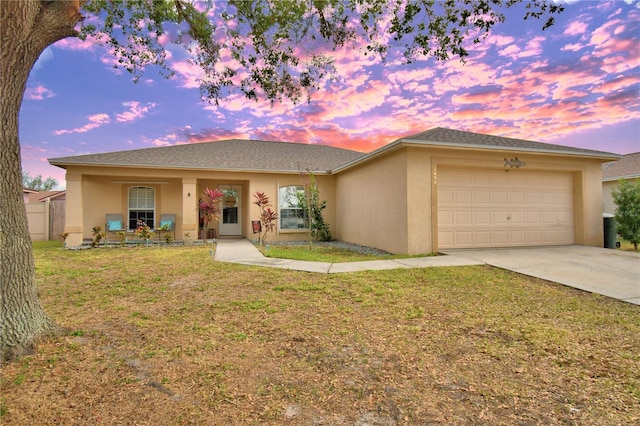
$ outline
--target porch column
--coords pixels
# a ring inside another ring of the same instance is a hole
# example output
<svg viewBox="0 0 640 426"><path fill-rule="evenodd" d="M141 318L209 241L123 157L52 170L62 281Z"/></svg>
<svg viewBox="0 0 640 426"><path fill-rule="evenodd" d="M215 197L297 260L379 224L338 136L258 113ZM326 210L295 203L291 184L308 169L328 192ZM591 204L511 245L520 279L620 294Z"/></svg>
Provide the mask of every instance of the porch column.
<svg viewBox="0 0 640 426"><path fill-rule="evenodd" d="M67 170L66 177L65 223L64 232L69 234L66 240L67 247L77 247L83 244L83 213L82 174L69 172Z"/></svg>
<svg viewBox="0 0 640 426"><path fill-rule="evenodd" d="M197 178L183 178L182 183L183 187L182 192L182 229L183 233L189 233L190 237L192 241L198 239L198 218L197 203L198 199L197 188Z"/></svg>

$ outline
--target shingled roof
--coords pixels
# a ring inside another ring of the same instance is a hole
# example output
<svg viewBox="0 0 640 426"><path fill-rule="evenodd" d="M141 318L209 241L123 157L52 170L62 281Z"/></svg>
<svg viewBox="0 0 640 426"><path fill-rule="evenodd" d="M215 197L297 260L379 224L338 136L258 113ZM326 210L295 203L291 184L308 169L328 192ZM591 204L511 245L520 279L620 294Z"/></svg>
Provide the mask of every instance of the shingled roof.
<svg viewBox="0 0 640 426"><path fill-rule="evenodd" d="M435 128L418 134L399 139L368 154L325 145L236 139L162 147L54 158L48 160L51 164L64 168L73 165L180 169L194 169L296 173L302 170L308 170L317 173L326 173L337 172L382 154L400 145L415 144L425 146L463 148L487 150L518 151L597 158L603 160L618 160L620 155L605 152L530 141L442 128Z"/></svg>
<svg viewBox="0 0 640 426"><path fill-rule="evenodd" d="M618 161L606 163L602 165L602 173L603 181L610 181L622 179L627 179L640 178L640 152L625 155Z"/></svg>
<svg viewBox="0 0 640 426"><path fill-rule="evenodd" d="M551 144L521 139L510 138L443 128L435 128L430 130L400 139L396 142L414 143L430 145L439 145L451 147L455 146L460 147L522 151L561 154L570 154L583 156L598 157L619 158L619 155L606 152Z"/></svg>
<svg viewBox="0 0 640 426"><path fill-rule="evenodd" d="M162 147L55 158L49 159L50 164L65 168L71 165L84 165L130 167L185 169L207 169L241 171L296 172L307 170L317 173L327 173L341 165L361 157L363 153L325 145L234 139L213 142L196 143Z"/></svg>

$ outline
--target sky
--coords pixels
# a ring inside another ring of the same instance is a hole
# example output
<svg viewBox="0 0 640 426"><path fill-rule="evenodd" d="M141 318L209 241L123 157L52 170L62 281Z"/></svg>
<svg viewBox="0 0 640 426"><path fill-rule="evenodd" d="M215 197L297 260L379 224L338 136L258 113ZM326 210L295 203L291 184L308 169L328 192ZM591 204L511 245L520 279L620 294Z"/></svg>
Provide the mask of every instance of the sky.
<svg viewBox="0 0 640 426"><path fill-rule="evenodd" d="M235 138L325 144L366 153L406 136L437 127L449 128L623 154L640 151L640 2L619 0L610 2L570 0L551 28L541 31L542 21L522 19L523 9L508 11L506 21L496 26L482 43L468 46L470 55L463 64L456 57L442 63L430 58L407 65L391 56L385 64L366 55L357 46L335 50L338 78L326 83L309 101L298 104L258 102L235 95L227 96L218 106L201 100L197 80L201 72L186 62L184 55L172 55L167 63L176 74L168 80L155 70L147 70L136 84L128 73L113 68L114 58L105 47L71 38L60 41L45 50L30 74L20 115L20 136L23 172L57 179L60 190L65 187L65 171L48 163L51 158Z"/></svg>

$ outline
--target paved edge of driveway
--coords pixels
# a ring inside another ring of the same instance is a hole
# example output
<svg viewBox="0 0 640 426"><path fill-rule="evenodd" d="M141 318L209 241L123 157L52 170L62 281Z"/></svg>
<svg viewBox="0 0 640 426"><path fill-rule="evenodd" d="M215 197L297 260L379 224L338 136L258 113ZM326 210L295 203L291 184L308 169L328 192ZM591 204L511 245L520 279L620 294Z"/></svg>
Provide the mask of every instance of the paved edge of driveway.
<svg viewBox="0 0 640 426"><path fill-rule="evenodd" d="M446 253L484 262L489 265L525 275L542 279L585 291L598 294L636 305L640 304L640 254L588 246L571 245L567 246L525 247L506 249L467 249L445 250Z"/></svg>

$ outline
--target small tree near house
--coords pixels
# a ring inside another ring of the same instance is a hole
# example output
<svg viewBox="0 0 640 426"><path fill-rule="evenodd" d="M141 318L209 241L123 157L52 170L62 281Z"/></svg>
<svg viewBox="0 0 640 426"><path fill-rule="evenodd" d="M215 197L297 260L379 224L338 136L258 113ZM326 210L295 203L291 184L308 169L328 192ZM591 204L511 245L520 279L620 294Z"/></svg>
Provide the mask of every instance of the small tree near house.
<svg viewBox="0 0 640 426"><path fill-rule="evenodd" d="M300 174L303 184L304 191L298 194L298 201L299 205L308 215L310 226L310 233L313 240L326 242L332 240L329 224L325 222L322 212L326 207L326 200L320 201L319 194L319 190L316 178L314 174L310 172L301 172Z"/></svg>
<svg viewBox="0 0 640 426"><path fill-rule="evenodd" d="M634 249L638 251L638 245L640 242L640 182L632 183L626 180L621 180L617 188L612 191L612 196L617 207L615 218L618 234L624 239L629 241L634 244Z"/></svg>
<svg viewBox="0 0 640 426"><path fill-rule="evenodd" d="M261 233L259 237L259 242L262 246L266 243L267 234L274 231L277 224L278 214L270 208L272 207L269 197L263 192L256 192L254 195L254 204L258 206L260 213Z"/></svg>

